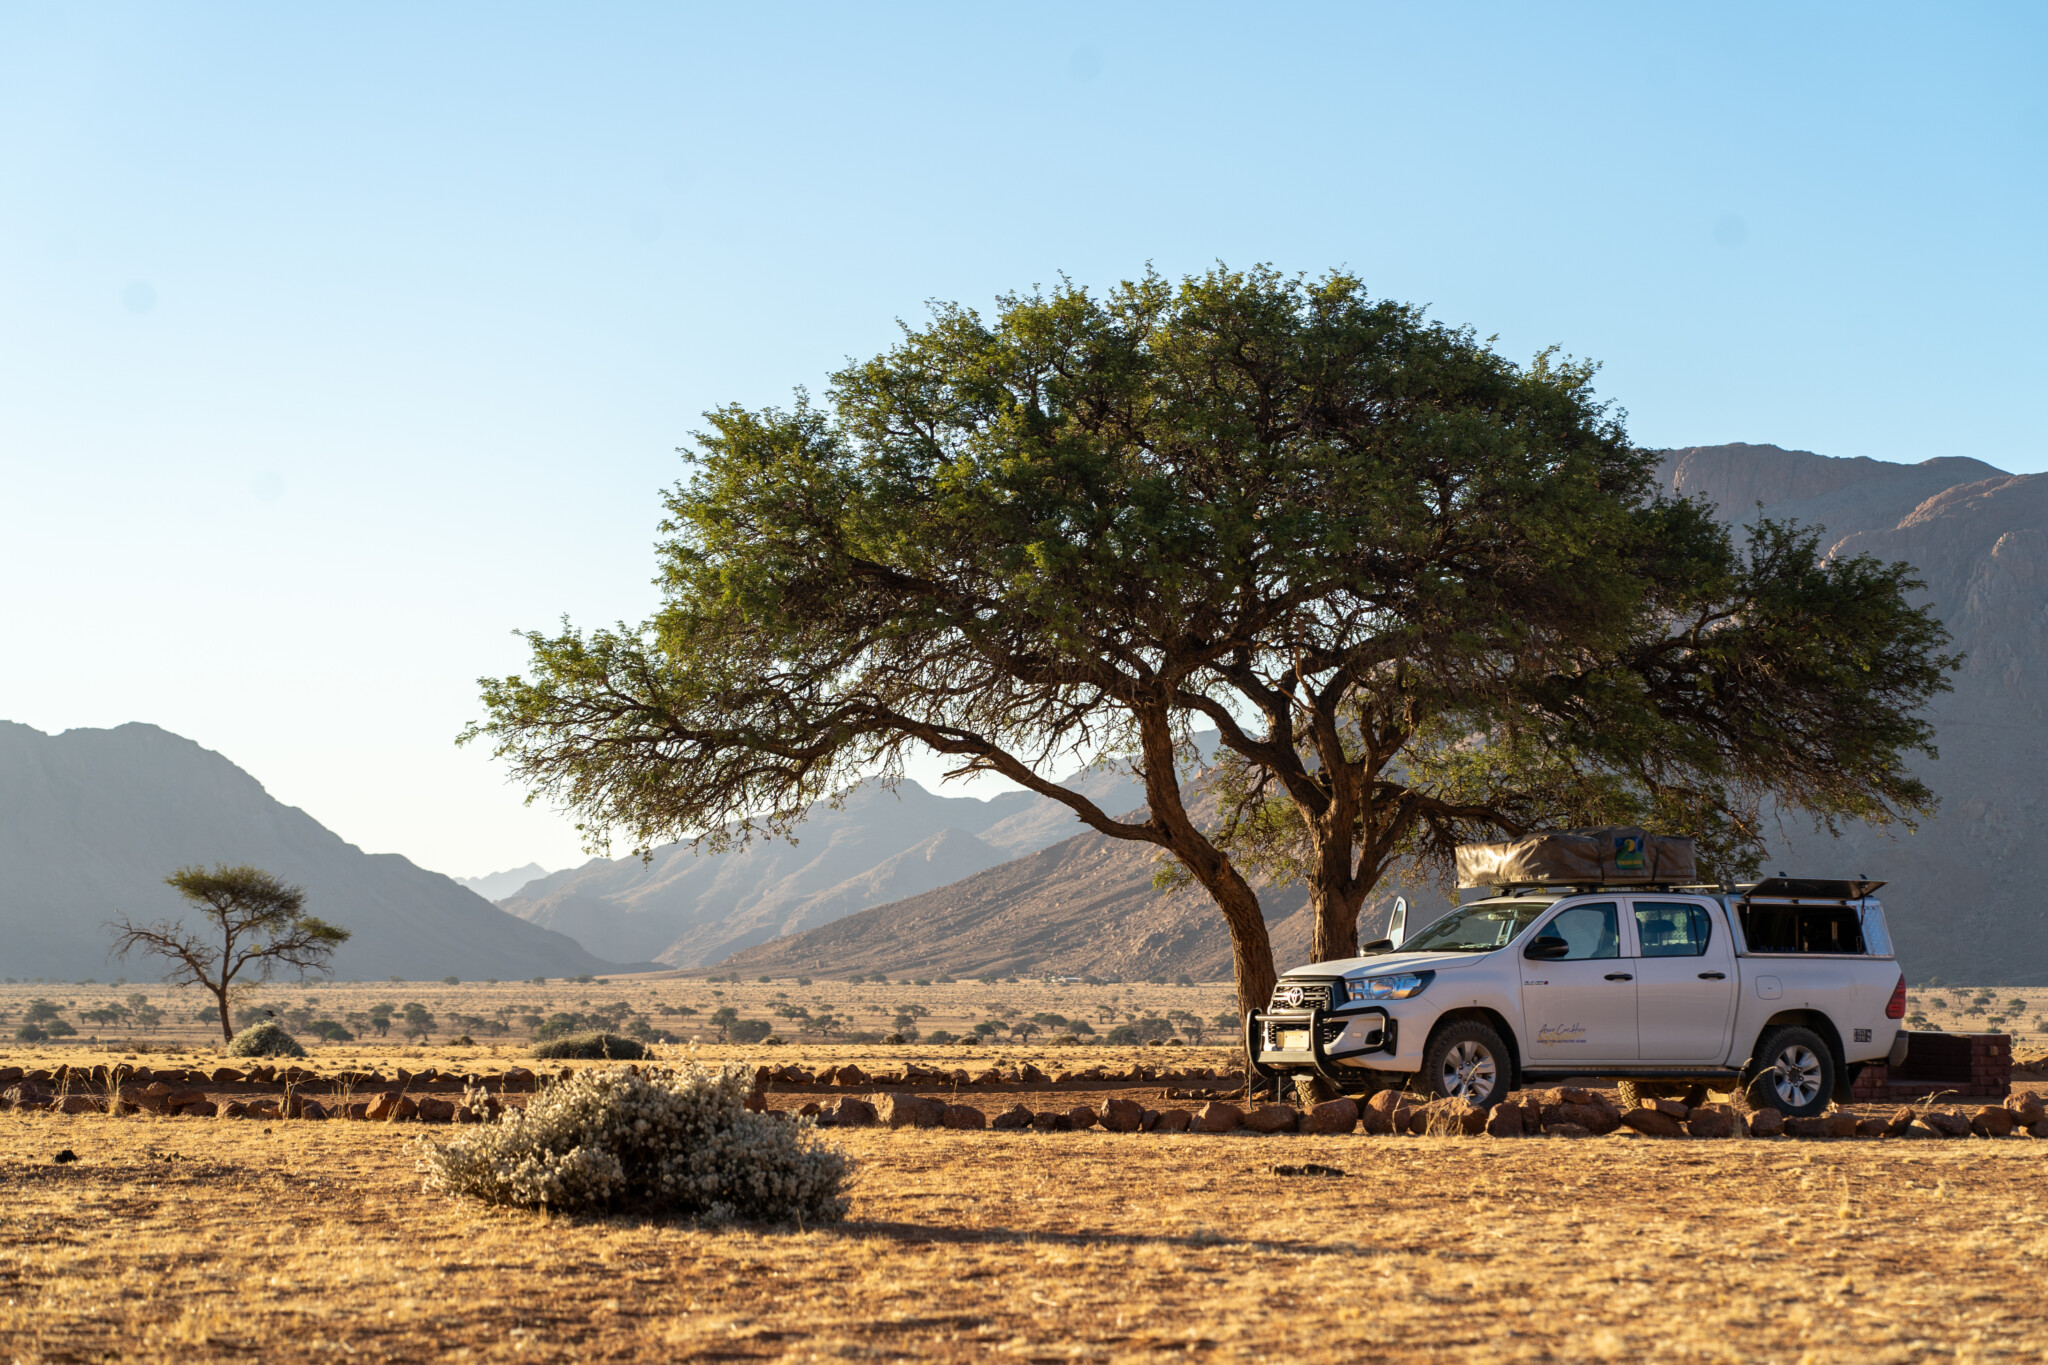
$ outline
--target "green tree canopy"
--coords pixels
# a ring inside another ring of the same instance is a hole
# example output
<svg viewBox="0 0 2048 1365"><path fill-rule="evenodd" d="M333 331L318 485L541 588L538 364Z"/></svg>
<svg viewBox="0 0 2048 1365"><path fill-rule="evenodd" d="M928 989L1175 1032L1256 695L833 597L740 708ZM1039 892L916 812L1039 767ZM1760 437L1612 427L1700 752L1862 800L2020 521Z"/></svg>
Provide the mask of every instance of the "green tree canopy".
<svg viewBox="0 0 2048 1365"><path fill-rule="evenodd" d="M326 971L336 948L349 939L351 933L305 912L305 892L252 865L218 865L211 870L197 865L178 869L165 880L201 913L208 926L189 930L181 919L139 925L124 916L107 925L115 933L114 954L123 958L136 947L165 959L167 981L204 986L214 993L225 1042L234 1039L229 992L246 971L255 980L270 980L279 965L294 968L302 979L308 971Z"/></svg>
<svg viewBox="0 0 2048 1365"><path fill-rule="evenodd" d="M1700 837L1725 866L1755 855L1763 799L1822 818L1888 819L1928 803L1904 756L1931 738L1916 709L1942 684L1941 627L1907 603L1904 567L1822 559L1812 533L1763 523L1740 550L1703 505L1658 496L1645 453L1591 390L1592 367L1542 355L1526 368L1337 272L1318 280L1220 269L1175 284L1150 274L1098 298L1075 286L1001 300L993 321L949 305L887 353L834 374L825 404L708 413L689 478L667 496L661 610L640 628L532 635L528 675L483 682L486 734L530 789L576 810L595 845L619 829L637 843L787 833L812 804L871 774L893 779L918 745L1058 800L1099 833L1152 844L1214 897L1231 932L1241 1007L1264 1003L1275 975L1250 871L1308 882L1319 958L1351 953L1361 903L1397 857L1441 860L1470 837L1628 815ZM1123 757L1145 785L1149 812L1124 820L1054 780L1076 758ZM1192 732L1214 726L1226 761L1198 787L1188 782Z"/></svg>

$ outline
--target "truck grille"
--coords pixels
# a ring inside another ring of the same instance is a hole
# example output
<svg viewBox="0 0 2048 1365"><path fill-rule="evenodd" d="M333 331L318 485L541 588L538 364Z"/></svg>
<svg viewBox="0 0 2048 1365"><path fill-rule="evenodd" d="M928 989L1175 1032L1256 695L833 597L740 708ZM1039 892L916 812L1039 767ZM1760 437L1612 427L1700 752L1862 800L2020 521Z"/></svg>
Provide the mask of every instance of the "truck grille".
<svg viewBox="0 0 2048 1365"><path fill-rule="evenodd" d="M1340 979L1283 979L1276 987L1269 1006L1275 1009L1305 1009L1314 1008L1328 1010L1344 1003L1345 998Z"/></svg>

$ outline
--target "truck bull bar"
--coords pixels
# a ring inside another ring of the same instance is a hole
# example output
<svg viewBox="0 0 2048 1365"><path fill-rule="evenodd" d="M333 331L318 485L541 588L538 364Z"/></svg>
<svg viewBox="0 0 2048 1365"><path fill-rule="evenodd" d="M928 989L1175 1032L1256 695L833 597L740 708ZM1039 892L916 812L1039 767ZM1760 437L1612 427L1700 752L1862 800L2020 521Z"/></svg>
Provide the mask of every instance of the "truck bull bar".
<svg viewBox="0 0 2048 1365"><path fill-rule="evenodd" d="M1276 1083L1284 1073L1307 1069L1335 1083L1355 1079L1355 1075L1335 1065L1339 1061L1379 1053L1394 1054L1397 1046L1398 1023L1382 1007L1329 1011L1313 1006L1305 1010L1253 1010L1246 1013L1243 1028L1243 1041L1251 1071L1262 1079ZM1267 1023L1284 1024L1291 1030L1305 1030L1308 1041L1307 1066L1271 1065L1261 1055L1273 1050L1264 1046ZM1323 1037L1325 1023L1335 1021L1349 1022L1374 1016L1380 1022L1376 1038L1370 1045L1332 1053L1326 1049Z"/></svg>

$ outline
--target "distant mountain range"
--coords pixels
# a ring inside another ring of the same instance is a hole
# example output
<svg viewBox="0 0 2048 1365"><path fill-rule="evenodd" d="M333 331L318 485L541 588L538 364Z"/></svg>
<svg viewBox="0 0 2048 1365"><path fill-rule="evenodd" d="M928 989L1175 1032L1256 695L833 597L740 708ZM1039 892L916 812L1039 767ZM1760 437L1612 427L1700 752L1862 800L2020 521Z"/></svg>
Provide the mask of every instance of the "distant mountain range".
<svg viewBox="0 0 2048 1365"><path fill-rule="evenodd" d="M394 854L366 855L299 810L274 800L255 779L222 756L150 724L48 733L0 721L0 975L22 978L153 978L160 969L150 958L110 961L104 921L122 913L142 920L183 915L188 907L162 879L180 865L250 862L306 888L309 910L354 934L333 959L340 979L557 976L622 970L623 964L593 956L572 938L508 915L469 889Z"/></svg>
<svg viewBox="0 0 2048 1365"><path fill-rule="evenodd" d="M523 867L496 872L473 878L455 877L456 882L489 900L496 901L512 895L530 882L549 875L548 870L535 863L529 863Z"/></svg>
<svg viewBox="0 0 2048 1365"><path fill-rule="evenodd" d="M677 843L654 850L651 858L598 859L528 884L497 904L526 921L570 935L598 954L692 968L714 964L745 948L961 880L1061 840L1081 826L1070 811L1051 800L1021 790L986 799L940 796L907 779L891 790L872 783L854 789L836 809L824 802L814 809L793 840L759 840L715 854ZM1065 783L1115 813L1143 804L1142 788L1128 773L1098 769L1077 773Z"/></svg>
<svg viewBox="0 0 2048 1365"><path fill-rule="evenodd" d="M1154 850L1086 833L1065 807L1022 791L985 800L937 795L908 780L892 791L871 784L813 812L794 840L759 841L715 855L677 845L548 874L535 865L460 884L392 855L366 855L268 794L226 759L147 724L53 735L0 723L0 976L111 976L99 923L117 910L151 916L179 907L160 879L180 862L250 860L307 885L316 911L358 931L336 960L341 976L555 976L652 962L673 968L818 973L854 971L1228 976L1229 949L1219 916L1200 892L1153 890ZM1788 822L1771 870L1879 877L1908 976L2015 985L2048 983L2048 751L2048 476L2014 476L1962 457L1905 465L1740 444L1666 451L1659 475L1672 492L1705 495L1735 522L1766 512L1824 526L1831 551L1911 561L1968 662L1933 712L1942 756L1921 770L1944 804L1916 835L1854 828L1834 842ZM1303 896L1296 888L1264 893L1278 960L1291 966L1307 949ZM1111 812L1141 807L1142 789L1126 772L1094 768L1068 780ZM1367 933L1383 925L1389 886L1366 914ZM1442 902L1421 894L1410 923L1429 919Z"/></svg>

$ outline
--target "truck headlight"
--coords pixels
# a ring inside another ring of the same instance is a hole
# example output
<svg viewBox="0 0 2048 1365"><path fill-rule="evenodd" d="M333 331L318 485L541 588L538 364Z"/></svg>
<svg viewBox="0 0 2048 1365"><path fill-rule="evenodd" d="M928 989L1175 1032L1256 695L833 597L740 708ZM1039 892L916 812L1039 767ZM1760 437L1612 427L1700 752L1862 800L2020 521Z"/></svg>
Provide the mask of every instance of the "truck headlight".
<svg viewBox="0 0 2048 1365"><path fill-rule="evenodd" d="M1432 981L1434 972L1402 973L1364 978L1351 984L1353 988L1350 994L1352 999L1369 1001L1403 999L1414 997L1422 993Z"/></svg>

